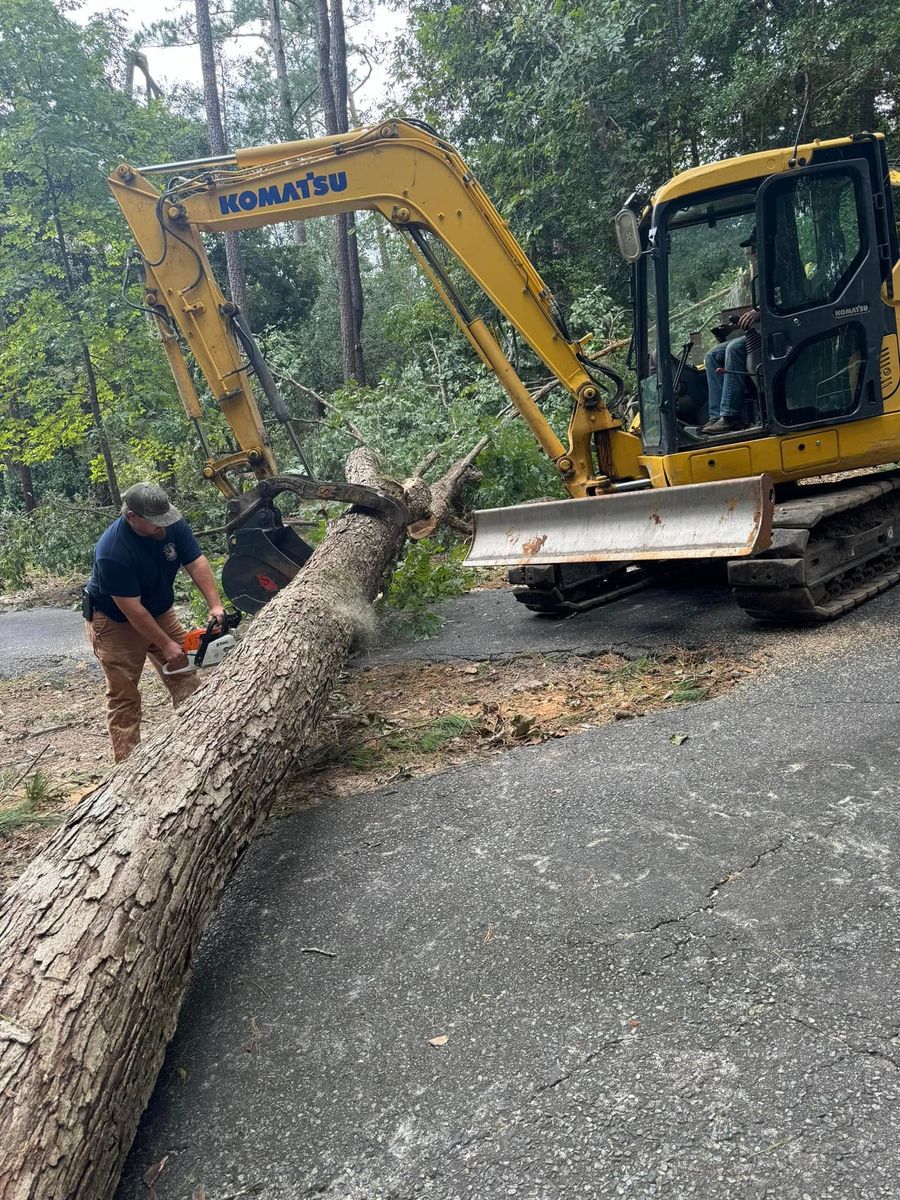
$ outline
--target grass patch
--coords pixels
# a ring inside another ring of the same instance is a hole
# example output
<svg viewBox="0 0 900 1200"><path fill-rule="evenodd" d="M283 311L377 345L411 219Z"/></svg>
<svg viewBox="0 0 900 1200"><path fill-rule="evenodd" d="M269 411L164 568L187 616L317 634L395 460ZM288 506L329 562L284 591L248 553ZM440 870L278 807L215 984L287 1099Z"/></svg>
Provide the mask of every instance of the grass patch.
<svg viewBox="0 0 900 1200"><path fill-rule="evenodd" d="M636 679L653 672L660 667L660 660L653 656L642 656L626 661L620 666L610 671L608 677L611 682L625 682L629 680Z"/></svg>
<svg viewBox="0 0 900 1200"><path fill-rule="evenodd" d="M7 835L29 827L52 826L60 823L63 814L40 811L41 806L58 804L63 798L62 790L56 781L43 769L35 769L26 778L16 777L11 773L5 773L0 782L0 836Z"/></svg>
<svg viewBox="0 0 900 1200"><path fill-rule="evenodd" d="M364 745L358 745L348 748L345 761L357 771L363 771L371 769L378 762L380 755L376 748Z"/></svg>
<svg viewBox="0 0 900 1200"><path fill-rule="evenodd" d="M688 681L686 680L678 685L673 691L670 698L673 703L689 703L701 701L707 699L708 695L707 687L697 685L695 681Z"/></svg>
<svg viewBox="0 0 900 1200"><path fill-rule="evenodd" d="M413 746L423 753L432 753L440 749L448 743L467 732L471 726L471 721L465 716L456 712L436 717L414 741Z"/></svg>

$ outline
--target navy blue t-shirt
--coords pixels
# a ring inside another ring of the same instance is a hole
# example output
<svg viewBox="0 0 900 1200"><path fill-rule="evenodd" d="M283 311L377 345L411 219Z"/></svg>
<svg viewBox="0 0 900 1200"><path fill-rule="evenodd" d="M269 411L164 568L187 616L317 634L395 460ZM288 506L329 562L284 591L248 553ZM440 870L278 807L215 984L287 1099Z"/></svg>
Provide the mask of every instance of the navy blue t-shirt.
<svg viewBox="0 0 900 1200"><path fill-rule="evenodd" d="M174 580L180 567L192 563L203 554L184 518L166 528L164 540L140 536L131 529L124 517L120 517L104 531L95 547L93 569L87 588L97 609L114 620L121 622L128 620L113 601L112 596L139 597L144 607L155 617L167 611L174 603Z"/></svg>

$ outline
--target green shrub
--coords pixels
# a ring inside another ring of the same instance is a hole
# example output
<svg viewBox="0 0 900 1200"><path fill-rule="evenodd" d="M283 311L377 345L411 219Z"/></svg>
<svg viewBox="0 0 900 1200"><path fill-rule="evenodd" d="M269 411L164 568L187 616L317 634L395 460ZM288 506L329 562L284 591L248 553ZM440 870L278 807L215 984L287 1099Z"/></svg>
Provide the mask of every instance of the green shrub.
<svg viewBox="0 0 900 1200"><path fill-rule="evenodd" d="M441 622L431 608L436 603L464 593L468 587L467 575L462 566L462 561L465 555L465 546L461 543L448 548L428 539L409 543L403 556L394 571L390 585L378 607L399 632L421 636L435 632Z"/></svg>
<svg viewBox="0 0 900 1200"><path fill-rule="evenodd" d="M0 513L0 587L9 590L25 587L33 573L51 573L56 575L81 574L86 580L90 572L94 546L98 537L116 514L111 510L89 509L55 496L48 496L34 512Z"/></svg>

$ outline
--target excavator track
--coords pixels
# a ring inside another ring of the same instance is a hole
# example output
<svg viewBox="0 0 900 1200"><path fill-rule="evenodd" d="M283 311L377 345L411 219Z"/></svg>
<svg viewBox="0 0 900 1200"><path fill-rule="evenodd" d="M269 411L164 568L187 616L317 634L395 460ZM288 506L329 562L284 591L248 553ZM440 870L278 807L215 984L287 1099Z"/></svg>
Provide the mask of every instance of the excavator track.
<svg viewBox="0 0 900 1200"><path fill-rule="evenodd" d="M889 472L860 483L858 478L800 489L800 495L775 505L772 542L767 550L751 558L728 561L728 576L736 603L753 618L766 622L812 623L833 620L900 582L900 472Z"/></svg>
<svg viewBox="0 0 900 1200"><path fill-rule="evenodd" d="M514 598L538 616L562 619L620 599L646 587L650 581L648 569L625 563L611 563L557 564L514 568L508 572L508 581L512 585Z"/></svg>

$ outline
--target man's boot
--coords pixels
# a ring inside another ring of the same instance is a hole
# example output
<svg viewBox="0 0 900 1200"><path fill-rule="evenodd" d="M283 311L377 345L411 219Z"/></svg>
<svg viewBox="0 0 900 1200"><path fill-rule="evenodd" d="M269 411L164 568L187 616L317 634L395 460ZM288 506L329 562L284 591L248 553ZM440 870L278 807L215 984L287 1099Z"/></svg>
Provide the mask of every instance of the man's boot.
<svg viewBox="0 0 900 1200"><path fill-rule="evenodd" d="M701 433L708 435L715 435L728 433L740 430L746 428L746 424L740 417L724 415L722 415L707 423L701 428Z"/></svg>

